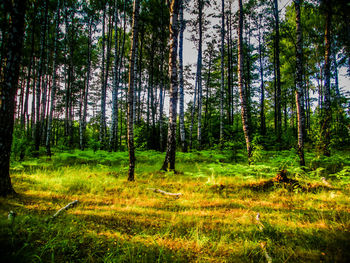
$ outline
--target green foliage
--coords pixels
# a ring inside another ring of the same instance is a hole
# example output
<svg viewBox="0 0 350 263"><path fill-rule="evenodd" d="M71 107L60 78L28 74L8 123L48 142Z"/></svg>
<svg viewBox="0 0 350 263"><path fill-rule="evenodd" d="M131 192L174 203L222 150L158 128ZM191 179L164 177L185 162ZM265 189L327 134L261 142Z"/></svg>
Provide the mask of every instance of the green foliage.
<svg viewBox="0 0 350 263"><path fill-rule="evenodd" d="M0 200L0 253L6 262L50 261L55 262L166 262L230 261L239 258L245 261L264 261L264 254L260 243L265 242L265 249L274 261L288 260L292 262L309 261L339 261L350 258L346 245L350 239L343 230L349 227L350 218L347 208L349 204L348 187L350 176L349 153L340 151L333 159L317 159L313 153L306 153L307 168L303 169L299 167L295 150L278 152L259 149L259 157L253 165L248 165L243 157L240 163L231 160L232 149L218 150L177 153L177 172L159 172L164 154L154 151L136 151L136 182L130 183L126 182L128 166L128 152L83 151L55 152L51 160L44 157L13 163L12 178L16 191L21 195ZM256 191L254 186L274 177L282 166L288 170L288 177L295 177L301 184L294 184L291 188L274 186L268 190ZM299 185L320 184L320 177L326 177L334 188L321 188L312 192L306 192ZM79 200L78 206L64 212L54 220L47 222L48 218L68 203L75 199ZM170 192L183 194L179 199L152 192L148 188L157 188ZM18 213L12 231L6 216L10 209ZM335 174L328 166L333 160L343 164ZM262 230L256 222L255 217L259 211ZM244 149L237 149L238 154L244 154Z"/></svg>
<svg viewBox="0 0 350 263"><path fill-rule="evenodd" d="M91 149L95 152L100 149L101 145L101 142L92 138L89 141L88 145L90 149Z"/></svg>
<svg viewBox="0 0 350 263"><path fill-rule="evenodd" d="M347 155L343 155L335 154L330 157L323 156L319 156L314 158L310 161L310 168L313 170L321 169L317 171L321 174L323 169L327 174L333 174L338 172L342 170L344 166L349 166L350 164L350 157Z"/></svg>
<svg viewBox="0 0 350 263"><path fill-rule="evenodd" d="M12 150L11 149L12 156L16 159L18 159L23 160L25 156L32 157L33 157L34 151L34 143L31 137L24 134L23 133L20 129L15 129L15 131L13 135Z"/></svg>

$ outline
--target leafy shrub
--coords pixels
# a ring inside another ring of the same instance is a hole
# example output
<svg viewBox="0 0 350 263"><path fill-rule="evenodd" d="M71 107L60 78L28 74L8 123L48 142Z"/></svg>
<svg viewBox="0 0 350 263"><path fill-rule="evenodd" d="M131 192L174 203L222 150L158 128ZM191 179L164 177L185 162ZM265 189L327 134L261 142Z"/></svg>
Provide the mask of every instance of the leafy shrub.
<svg viewBox="0 0 350 263"><path fill-rule="evenodd" d="M23 160L25 156L27 156L32 157L34 153L34 143L31 137L25 136L24 136L22 132L15 132L13 138L12 149L12 153L16 160L18 158L21 160Z"/></svg>
<svg viewBox="0 0 350 263"><path fill-rule="evenodd" d="M90 139L88 144L89 148L93 150L95 152L99 149L101 148L101 144L98 140Z"/></svg>

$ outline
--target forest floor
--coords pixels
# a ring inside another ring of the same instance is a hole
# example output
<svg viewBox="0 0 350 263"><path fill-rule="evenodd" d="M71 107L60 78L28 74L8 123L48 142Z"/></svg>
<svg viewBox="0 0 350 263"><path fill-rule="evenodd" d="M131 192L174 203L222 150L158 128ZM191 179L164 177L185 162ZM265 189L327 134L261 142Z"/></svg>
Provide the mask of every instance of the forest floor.
<svg viewBox="0 0 350 263"><path fill-rule="evenodd" d="M126 152L111 153L100 151L75 151L56 153L50 160L46 157L12 162L11 177L17 196L0 199L0 253L2 262L350 262L350 151L337 152L331 158L316 158L313 153L306 153L307 166L302 170L297 164L298 158L295 151L261 151L254 164L249 166L245 163L243 154L229 151L206 151L177 154L177 172L159 172L165 154L152 151L137 152L136 182L127 182L128 156ZM287 170L287 177L296 180L289 184L281 183L272 180L281 169ZM78 204L50 221L51 216L58 210L74 200L78 200ZM179 197L163 195L148 188L160 189L172 193L182 193ZM10 209L17 214L12 224L8 217Z"/></svg>

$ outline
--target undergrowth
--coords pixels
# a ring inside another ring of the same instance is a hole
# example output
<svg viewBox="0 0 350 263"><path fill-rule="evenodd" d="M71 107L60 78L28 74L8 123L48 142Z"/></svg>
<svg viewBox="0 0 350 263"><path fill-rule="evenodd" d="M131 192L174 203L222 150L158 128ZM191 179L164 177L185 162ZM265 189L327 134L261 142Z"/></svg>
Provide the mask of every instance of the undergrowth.
<svg viewBox="0 0 350 263"><path fill-rule="evenodd" d="M276 262L349 262L350 226L350 156L348 152L339 152L328 158L317 158L311 153L306 153L306 167L299 167L295 151L267 152L260 149L253 165L248 166L238 152L233 156L230 151L205 151L177 154L177 172L159 172L164 157L162 153L151 151L137 151L136 182L127 182L128 156L126 152L81 151L57 152L51 158L27 159L21 162L13 160L11 176L17 196L0 199L0 254L3 262L266 262L265 252ZM268 189L257 190L256 186L272 179L282 169L286 169L290 178L298 181L303 188L315 186L316 191L301 191L297 188L274 184ZM76 207L66 211L53 220L48 220L55 212L74 200L80 201ZM155 188L174 193L181 193L180 199L153 192L148 188ZM13 222L7 218L10 210L17 214ZM324 184L324 179L331 186L319 187ZM259 224L256 219L258 212L260 216Z"/></svg>

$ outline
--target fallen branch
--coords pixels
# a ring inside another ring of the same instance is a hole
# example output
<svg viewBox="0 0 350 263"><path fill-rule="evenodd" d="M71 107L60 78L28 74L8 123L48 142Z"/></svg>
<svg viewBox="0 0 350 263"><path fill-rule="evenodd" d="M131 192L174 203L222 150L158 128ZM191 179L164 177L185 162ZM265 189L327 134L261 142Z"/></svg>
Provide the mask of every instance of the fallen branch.
<svg viewBox="0 0 350 263"><path fill-rule="evenodd" d="M148 190L150 190L156 193L159 193L165 195L173 196L177 198L178 198L183 194L181 193L172 193L168 192L158 189L152 188L148 188Z"/></svg>
<svg viewBox="0 0 350 263"><path fill-rule="evenodd" d="M49 220L53 220L55 218L62 212L77 205L78 201L79 200L76 200L68 204L64 207L58 210Z"/></svg>
<svg viewBox="0 0 350 263"><path fill-rule="evenodd" d="M325 177L322 177L321 180L324 185L330 188L332 188L332 185L327 181Z"/></svg>
<svg viewBox="0 0 350 263"><path fill-rule="evenodd" d="M264 257L265 255L266 260L268 263L272 263L272 259L268 253L267 254L266 246L266 242L261 242L260 245L264 252Z"/></svg>

